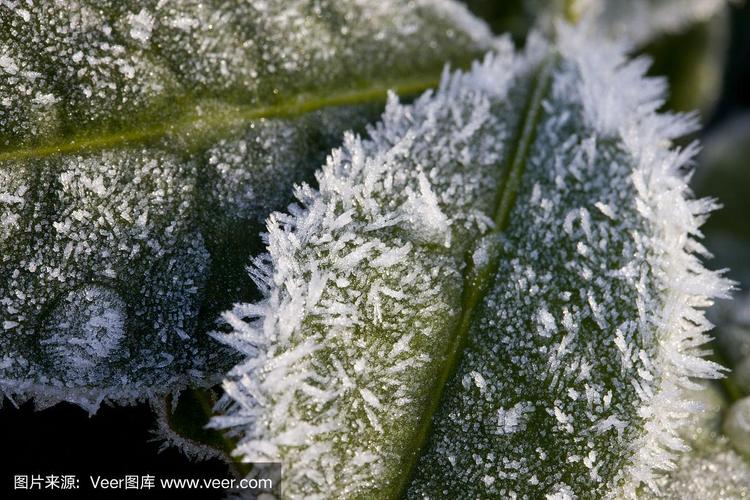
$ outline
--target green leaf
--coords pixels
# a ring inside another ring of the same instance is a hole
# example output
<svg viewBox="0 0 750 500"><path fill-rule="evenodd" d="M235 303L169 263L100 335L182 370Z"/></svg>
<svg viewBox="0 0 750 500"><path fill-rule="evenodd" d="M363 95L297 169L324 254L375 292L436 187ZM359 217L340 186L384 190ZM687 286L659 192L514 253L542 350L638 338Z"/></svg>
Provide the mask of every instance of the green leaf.
<svg viewBox="0 0 750 500"><path fill-rule="evenodd" d="M247 357L230 372L214 424L239 440L235 454L247 461L282 461L285 495L291 498L514 497L633 495L643 485L657 490L657 478L686 446L679 434L687 415L698 410L685 391L697 388L691 379L720 377L719 366L702 358L709 325L702 311L717 296L725 296L730 284L697 260L699 227L714 203L690 198L683 171L698 148L672 148L671 140L695 128L689 117L657 114L665 91L663 81L642 77L648 65L641 59L628 61L621 47L591 33L586 26L576 29L562 25L555 46L531 37L520 54L506 43L467 73L446 74L438 91L427 93L408 106L391 99L380 122L363 138L349 134L317 175L318 189L305 185L296 191L300 205L269 217L268 254L257 258L250 276L264 288L263 301L238 304L223 317L234 330L221 338Z"/></svg>
<svg viewBox="0 0 750 500"><path fill-rule="evenodd" d="M260 234L266 214L287 204L293 184L305 181L346 129L361 130L381 109L387 87L410 94L433 85L446 61L459 65L493 43L485 26L449 0L408 2L310 1L217 2L119 1L39 2L32 8L17 0L0 5L0 330L0 388L22 400L33 396L40 405L68 400L95 411L102 399L126 401L168 392L187 385L211 385L239 358L206 336L219 312L234 303L259 297L255 287L241 278L249 257L261 247Z"/></svg>

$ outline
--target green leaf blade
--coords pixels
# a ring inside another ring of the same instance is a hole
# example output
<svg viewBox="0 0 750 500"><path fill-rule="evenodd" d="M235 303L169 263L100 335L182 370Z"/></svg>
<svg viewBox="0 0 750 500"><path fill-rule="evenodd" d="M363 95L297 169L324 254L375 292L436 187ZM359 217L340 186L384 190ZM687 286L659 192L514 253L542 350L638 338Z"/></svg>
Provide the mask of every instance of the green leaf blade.
<svg viewBox="0 0 750 500"><path fill-rule="evenodd" d="M490 39L486 27L450 1L425 1L406 6L387 5L367 6L352 2L216 2L212 4L188 2L75 2L63 8L48 3L30 11L21 5L3 7L0 18L3 71L2 95L10 102L2 108L4 150L20 144L47 144L52 139L67 139L84 135L98 137L104 132L117 133L173 122L193 110L195 102L203 100L262 107L292 100L295 96L335 89L349 89L389 76L392 82L437 73L447 61L459 62L487 47Z"/></svg>
<svg viewBox="0 0 750 500"><path fill-rule="evenodd" d="M674 237L678 227L698 235L696 222L711 203L685 201L686 184L679 167L696 151L670 151L662 145L691 128L689 121L653 114L660 93L650 94L647 89L658 82L642 80L638 61L627 64L610 48L596 50L577 35L562 35L563 64L557 68L521 189L503 244L501 264L491 290L475 320L464 355L435 420L435 430L410 493L414 498L463 493L480 497L527 495L633 495L641 482L656 490L658 473L670 469L676 450L685 449L679 438L692 377L719 377L718 366L702 358L697 346L710 340L704 333L711 326L697 309L706 306L706 297L725 296L728 284L694 260L692 241ZM626 94L628 88L637 89L640 94Z"/></svg>
<svg viewBox="0 0 750 500"><path fill-rule="evenodd" d="M407 483L414 458L421 456L408 496L425 497L464 494L478 497L569 494L632 495L641 483L656 488L655 478L674 461L691 377L719 377L719 366L700 358L708 327L700 309L728 290L727 282L703 268L692 253L701 248L691 239L711 202L686 200L687 187L680 170L696 150L669 150L670 141L693 127L689 118L655 114L662 101L663 83L642 77L647 66L640 60L627 62L620 47L589 36L588 30L563 28L548 85L530 83L553 49L533 41L522 56L502 55L444 81L438 94L427 94L408 109L392 105L366 141L350 137L319 174L320 191L304 187L297 194L303 205L290 214L270 218L269 255L258 261L256 275L267 287L263 303L238 305L224 317L236 330L224 339L249 355L225 380L227 395L214 422L240 440L235 453L247 460L280 460L285 468L288 497L393 497ZM433 401L459 350L463 350L438 411ZM435 428L424 450L425 422L434 417ZM470 219L495 221L471 230Z"/></svg>
<svg viewBox="0 0 750 500"><path fill-rule="evenodd" d="M462 302L466 252L473 252L475 240L491 227L503 158L517 120L513 101L497 98L512 90L516 98L526 93L517 83L530 66L507 50L484 62L489 86L478 85L474 90L464 74L445 78L440 93L422 97L410 108L391 100L381 123L371 130L366 142L349 136L318 177L320 192L304 186L297 196L306 205L297 218L279 215L269 220L269 248L275 264L273 270L261 263L261 277L270 288L265 302L256 306L240 305L225 317L242 335L231 343L257 342L258 357L247 361L251 375L227 384L227 392L237 397L269 398L262 405L278 417L252 423L252 412L215 420L217 427L248 419L252 430L238 445L238 453L259 460L282 456L290 496L376 495L387 499L398 492L413 460L412 447L429 420L427 409L436 399L453 343L459 341L461 311L453 306ZM300 385L282 383L290 378L298 380ZM250 327L244 322L262 316ZM495 118L508 115L510 123Z"/></svg>

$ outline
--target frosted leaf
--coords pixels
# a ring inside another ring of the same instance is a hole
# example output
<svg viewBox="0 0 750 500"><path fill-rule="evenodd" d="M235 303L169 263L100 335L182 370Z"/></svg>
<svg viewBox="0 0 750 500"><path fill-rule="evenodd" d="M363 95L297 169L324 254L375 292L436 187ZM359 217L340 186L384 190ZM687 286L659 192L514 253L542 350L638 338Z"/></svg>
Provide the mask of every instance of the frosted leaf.
<svg viewBox="0 0 750 500"><path fill-rule="evenodd" d="M692 253L697 247L685 233L696 234L701 215L712 206L708 201L686 201L687 188L680 171L696 150L669 150L663 145L690 127L684 118L654 114L663 94L660 81L643 79L643 61L626 62L614 46L593 47L579 32L563 29L560 35L562 61L557 64L536 123L537 135L526 156L525 171L505 236L499 267L484 302L476 312L455 378L445 390L432 435L409 493L413 496L434 496L441 492L466 492L471 496L544 496L564 485L577 495L630 495L640 482L655 488L655 473L669 468L677 451L685 448L677 433L685 414L697 409L681 392L692 386L691 377L718 377L717 365L701 359L697 346L709 340L704 332L711 327L698 309L710 303L706 298L724 293L728 284L702 267ZM535 412L527 417L535 438L523 433L494 436L491 413L518 403L533 405ZM455 380L474 369L494 381L488 398L460 388ZM497 479L490 485L477 480L488 473Z"/></svg>
<svg viewBox="0 0 750 500"><path fill-rule="evenodd" d="M193 338L209 258L204 239L192 223L194 215L195 162L185 162L171 155L153 150L134 150L52 158L28 163L26 181L30 187L17 205L15 231L2 240L2 272L5 278L0 286L0 308L4 321L16 324L3 338L3 352L14 361L3 366L3 389L9 393L53 397L77 402L92 410L101 398L128 399L161 383L171 385L189 368L201 369L207 360L199 354L198 339ZM44 350L30 349L29 343L41 344ZM83 352L73 346L87 344Z"/></svg>
<svg viewBox="0 0 750 500"><path fill-rule="evenodd" d="M189 1L38 1L30 8L24 0L0 3L0 328L0 390L22 401L31 397L47 405L65 399L94 412L102 400L127 401L167 393L188 385L213 385L240 357L205 334L216 327L216 315L236 302L257 299L257 286L241 278L250 255L260 250L264 217L289 203L293 186L309 179L330 149L340 144L344 130L362 130L381 110L386 85L409 89L429 87L446 62L460 63L494 44L486 26L449 0L389 1L371 5L356 1L234 1L209 4Z"/></svg>
<svg viewBox="0 0 750 500"><path fill-rule="evenodd" d="M684 392L697 387L691 378L719 378L719 366L702 358L709 325L702 312L716 296L725 296L730 284L700 264L699 226L713 202L691 199L684 172L697 147L673 148L670 141L694 128L690 117L656 114L665 94L662 80L645 78L644 60L627 60L623 48L591 35L587 28L560 27L558 50L532 36L522 54L504 45L466 73L446 74L438 91L427 93L406 107L392 98L381 120L364 139L350 134L317 174L319 189L304 185L295 192L300 203L268 218L268 254L256 259L250 276L265 288L263 301L238 304L223 315L232 332L218 337L247 357L229 373L213 424L239 440L235 453L246 461L282 461L289 498L386 497L406 491L408 497L496 497L571 498L582 495L632 495L641 484L656 490L659 472L669 469L685 445L678 434L687 416L699 409ZM455 360L458 371L442 390ZM430 418L434 429L425 444Z"/></svg>
<svg viewBox="0 0 750 500"><path fill-rule="evenodd" d="M730 31L729 14L731 1L720 0L508 0L501 2L486 0L466 2L470 8L492 20L491 24L496 33L512 33L515 39L522 41L533 26L552 33L554 24L563 12L569 17L591 21L602 35L627 42L652 57L656 62L649 72L669 77L670 89L665 109L681 111L699 110L704 118L709 118L721 91Z"/></svg>
<svg viewBox="0 0 750 500"><path fill-rule="evenodd" d="M440 89L405 107L392 96L380 124L370 129L367 140L348 134L341 149L334 150L318 177L319 191L303 185L296 194L302 206L293 208L293 215L276 214L269 219L268 243L274 267L266 267L263 257L256 262L255 279L268 288L265 301L258 304L239 304L224 317L236 331L224 340L250 356L246 364L239 365L225 390L239 401L227 417L215 420L215 426L247 425L237 451L248 459L266 461L281 458L289 496L370 495L376 487L385 495L396 488L407 457L402 454L421 423L421 413L431 400L432 381L440 372L442 355L457 324L465 253L473 248L472 242L494 225L490 216L498 181L496 171L505 153L518 112L515 97L524 96L531 56L518 56L507 46L468 74L445 75Z"/></svg>
<svg viewBox="0 0 750 500"><path fill-rule="evenodd" d="M38 1L30 9L24 0L8 0L0 9L0 149L74 135L100 135L149 125L159 128L179 121L195 109L196 99L217 99L234 105L253 103L266 105L305 92L352 88L352 81L362 82L421 78L436 71L447 61L461 61L480 48L489 48L490 35L486 27L450 0L390 1L367 3L356 0L233 1L213 3L173 0Z"/></svg>

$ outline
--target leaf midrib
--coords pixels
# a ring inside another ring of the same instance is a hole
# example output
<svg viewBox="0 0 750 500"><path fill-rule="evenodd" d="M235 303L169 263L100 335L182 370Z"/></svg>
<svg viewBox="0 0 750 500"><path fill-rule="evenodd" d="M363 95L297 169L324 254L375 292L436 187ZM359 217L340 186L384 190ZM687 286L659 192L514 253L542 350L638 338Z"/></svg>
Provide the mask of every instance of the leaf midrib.
<svg viewBox="0 0 750 500"><path fill-rule="evenodd" d="M500 256L496 256L480 271L476 272L472 257L474 248L470 248L465 258L467 267L464 276L462 307L456 329L451 338L443 358L442 368L434 382L426 411L422 415L418 428L409 451L400 481L394 490L399 498L403 498L416 473L416 465L431 431L433 417L440 407L445 387L456 371L463 348L468 340L468 334L474 312L485 296L499 266ZM530 82L531 88L517 129L511 144L513 148L505 167L501 169L501 175L493 215L495 229L489 234L501 234L506 230L510 222L510 216L525 168L528 151L535 137L543 100L549 87L552 57L542 62Z"/></svg>
<svg viewBox="0 0 750 500"><path fill-rule="evenodd" d="M303 93L292 96L282 102L262 104L235 105L216 113L203 114L200 109L200 101L192 108L166 123L161 123L148 127L91 136L85 135L69 138L55 138L51 143L0 152L0 162L6 162L45 158L57 155L82 153L153 141L171 134L181 136L189 135L191 131L220 129L224 130L253 120L296 117L325 108L384 102L389 90L403 96L415 95L438 85L441 74L435 73L426 76L396 80L373 81L354 89L337 89L324 92Z"/></svg>

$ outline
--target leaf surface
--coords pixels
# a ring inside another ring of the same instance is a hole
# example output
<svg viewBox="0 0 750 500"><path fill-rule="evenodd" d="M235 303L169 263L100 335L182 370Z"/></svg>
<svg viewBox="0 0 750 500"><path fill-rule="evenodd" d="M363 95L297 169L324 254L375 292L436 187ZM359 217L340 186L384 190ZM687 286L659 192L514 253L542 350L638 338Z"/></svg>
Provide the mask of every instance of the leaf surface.
<svg viewBox="0 0 750 500"><path fill-rule="evenodd" d="M432 85L446 61L458 64L494 43L485 26L449 0L365 3L354 1L263 1L241 2L143 1L63 2L52 0L34 4L12 1L0 5L0 334L0 387L23 400L34 395L38 404L73 401L94 412L102 399L127 401L193 384L210 385L239 358L206 336L219 312L239 300L250 300L258 295L252 284L240 279L248 259L261 245L258 235L267 214L286 205L293 184L306 180L346 129L360 129L380 111L387 87L414 93Z"/></svg>
<svg viewBox="0 0 750 500"><path fill-rule="evenodd" d="M507 44L465 73L446 74L438 91L421 96L412 106L391 100L381 120L364 139L349 134L317 175L318 190L305 185L296 191L299 205L268 218L268 254L257 259L251 276L266 289L262 302L239 304L224 315L234 331L222 339L247 357L230 372L213 426L227 428L239 441L235 453L248 461L282 461L286 495L292 498L366 497L472 497L633 495L641 483L656 489L657 471L669 468L684 445L677 433L691 404L683 393L694 377L719 377L718 366L701 358L709 324L701 311L729 285L699 263L698 227L713 204L690 199L683 172L697 148L672 149L671 140L694 128L689 118L655 113L663 102L664 82L642 77L648 65L639 59L628 62L621 47L591 35L586 26L576 29L562 26L554 48L532 36L521 54Z"/></svg>

